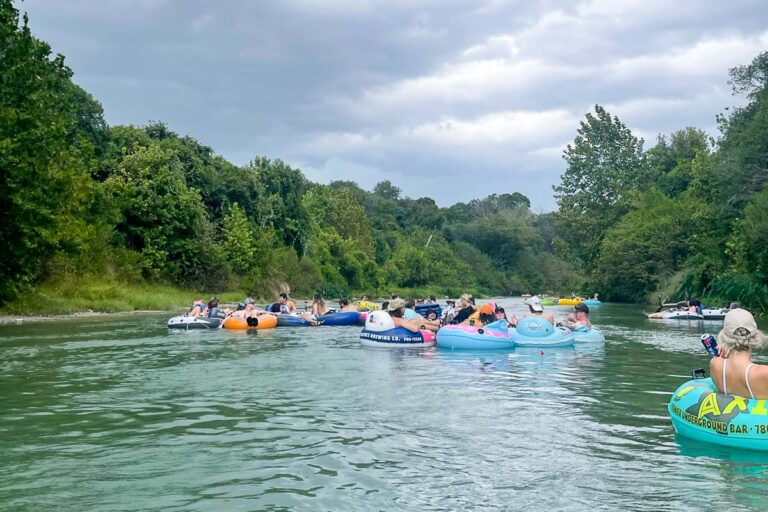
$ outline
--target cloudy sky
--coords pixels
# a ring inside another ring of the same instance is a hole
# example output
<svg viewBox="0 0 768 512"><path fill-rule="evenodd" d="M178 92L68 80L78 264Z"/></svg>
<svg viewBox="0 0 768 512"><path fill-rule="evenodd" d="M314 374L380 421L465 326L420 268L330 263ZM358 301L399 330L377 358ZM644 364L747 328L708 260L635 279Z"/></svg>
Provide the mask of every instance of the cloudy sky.
<svg viewBox="0 0 768 512"><path fill-rule="evenodd" d="M768 47L768 11L763 0L679 0L509 1L499 0L27 0L16 5L29 13L32 31L66 56L76 81L103 103L109 124L140 124L161 120L177 133L191 135L238 165L260 155L280 157L317 182L351 178L367 189L386 178L410 197L430 196L443 206L495 193L520 191L530 197L536 211L556 208L551 189L565 168L561 151L575 136L579 121L599 102L651 145L659 134L694 125L714 134L715 114L743 101L729 93L727 69L750 61Z"/></svg>

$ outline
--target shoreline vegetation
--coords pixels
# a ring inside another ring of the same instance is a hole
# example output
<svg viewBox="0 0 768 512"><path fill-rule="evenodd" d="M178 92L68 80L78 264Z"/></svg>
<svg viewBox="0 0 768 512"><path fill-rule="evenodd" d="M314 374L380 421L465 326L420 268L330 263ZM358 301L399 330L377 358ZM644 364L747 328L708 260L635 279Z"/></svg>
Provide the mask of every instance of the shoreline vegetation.
<svg viewBox="0 0 768 512"><path fill-rule="evenodd" d="M160 121L141 126L108 126L101 104L73 81L74 73L47 43L34 37L15 0L0 0L0 183L0 206L7 214L0 226L0 314L57 314L91 310L122 311L172 308L212 295L199 290L231 290L221 300L272 297L284 289L301 298L320 292L325 298L354 297L353 291L458 297L461 293L483 296L554 292L598 294L604 301L654 304L696 298L718 306L735 300L759 315L768 312L768 215L768 136L768 51L757 56L751 63L731 69L729 84L747 103L718 116L718 137L691 126L662 136L648 150L623 122L597 104L579 125L574 141L562 152L566 168L554 190L558 211L543 213L532 212L529 198L513 190L441 208L431 197L409 198L388 179L365 191L354 180L315 184L282 160L256 155L248 165L236 166L190 135L180 135Z"/></svg>

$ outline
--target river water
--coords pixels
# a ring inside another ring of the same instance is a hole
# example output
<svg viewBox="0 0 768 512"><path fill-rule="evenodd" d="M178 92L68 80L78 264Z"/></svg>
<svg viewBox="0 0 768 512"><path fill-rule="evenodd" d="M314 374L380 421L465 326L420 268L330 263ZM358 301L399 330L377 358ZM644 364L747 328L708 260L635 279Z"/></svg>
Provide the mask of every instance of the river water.
<svg viewBox="0 0 768 512"><path fill-rule="evenodd" d="M760 510L768 504L768 455L720 448L676 438L665 409L672 391L708 360L697 338L704 330L717 332L719 323L646 321L636 306L606 305L592 308L592 320L605 332L608 342L565 349L520 349L502 352L452 352L439 349L387 350L361 347L356 327L285 328L247 333L221 331L168 333L165 315L106 317L0 326L0 511L111 511L402 510ZM499 301L511 311L524 311L519 298Z"/></svg>

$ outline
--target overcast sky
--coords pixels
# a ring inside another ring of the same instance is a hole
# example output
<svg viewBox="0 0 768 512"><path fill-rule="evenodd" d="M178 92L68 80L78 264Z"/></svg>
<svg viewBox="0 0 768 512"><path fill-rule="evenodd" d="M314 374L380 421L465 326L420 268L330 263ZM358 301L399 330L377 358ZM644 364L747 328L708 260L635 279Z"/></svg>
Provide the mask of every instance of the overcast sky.
<svg viewBox="0 0 768 512"><path fill-rule="evenodd" d="M496 193L519 191L531 198L535 211L556 208L551 189L565 169L561 151L575 137L579 122L599 102L652 146L658 134L693 126L715 133L715 115L743 101L730 95L727 70L750 61L768 47L768 8L763 0L595 1L411 0L28 0L16 6L29 13L32 31L65 57L75 73L75 81L101 101L109 124L141 124L161 120L177 133L194 137L234 163L242 164L259 155L281 158L315 181L353 179L366 189L387 178L411 197L430 196L443 206Z"/></svg>

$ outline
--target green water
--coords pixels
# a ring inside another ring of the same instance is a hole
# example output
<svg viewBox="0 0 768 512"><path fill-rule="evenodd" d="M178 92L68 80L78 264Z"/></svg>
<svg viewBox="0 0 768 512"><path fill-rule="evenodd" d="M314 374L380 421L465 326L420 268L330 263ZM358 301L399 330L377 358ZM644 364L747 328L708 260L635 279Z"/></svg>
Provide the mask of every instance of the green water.
<svg viewBox="0 0 768 512"><path fill-rule="evenodd" d="M6 326L0 328L0 510L218 511L259 510L764 510L768 497L768 454L725 450L676 438L665 410L669 395L696 368L708 364L697 335L718 329L718 323L685 322L674 324L644 320L637 307L608 305L593 309L592 319L607 334L607 343L567 349L520 349L507 352L449 352L438 349L390 351L360 347L357 327L286 328L249 333L215 332L168 333L164 316L128 316ZM510 299L501 303L514 311L522 311L522 301Z"/></svg>

